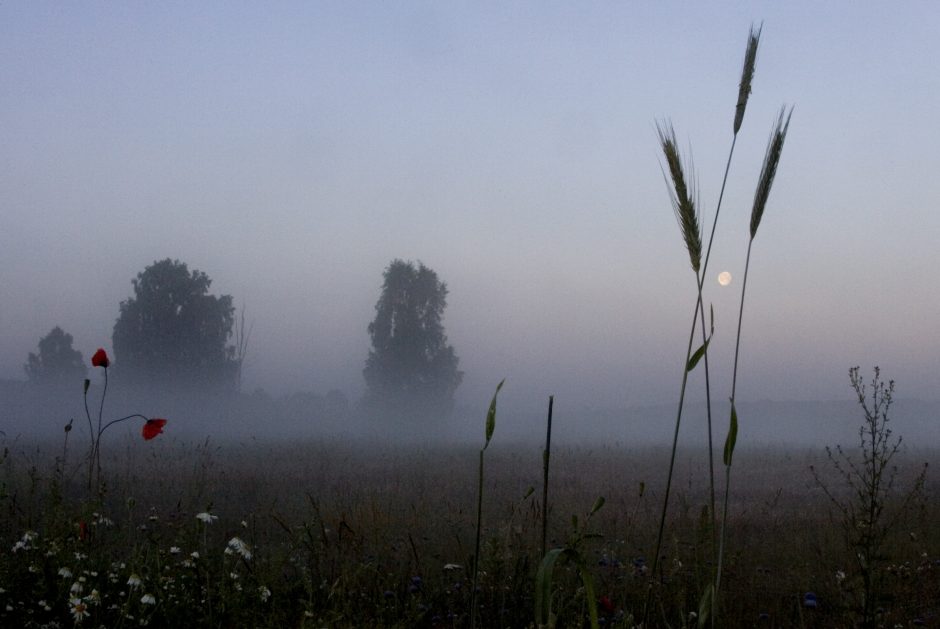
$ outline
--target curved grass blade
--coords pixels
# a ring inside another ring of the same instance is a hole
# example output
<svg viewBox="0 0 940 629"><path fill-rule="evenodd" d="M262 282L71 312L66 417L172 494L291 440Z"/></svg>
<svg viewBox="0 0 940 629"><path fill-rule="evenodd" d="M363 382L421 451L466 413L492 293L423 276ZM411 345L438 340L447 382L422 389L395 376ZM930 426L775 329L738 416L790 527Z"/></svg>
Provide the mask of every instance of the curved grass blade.
<svg viewBox="0 0 940 629"><path fill-rule="evenodd" d="M712 613L715 592L714 583L710 583L706 588L701 599L700 600L698 614L698 625L699 629L706 627L709 623L709 619Z"/></svg>
<svg viewBox="0 0 940 629"><path fill-rule="evenodd" d="M690 358L687 364L686 371L691 372L695 368L698 363L705 354L711 339L710 336L693 354Z"/></svg>
<svg viewBox="0 0 940 629"><path fill-rule="evenodd" d="M736 443L738 428L738 419L734 403L732 401L729 431L725 443L723 457L723 461L726 466L730 466L732 461L733 454Z"/></svg>
<svg viewBox="0 0 940 629"><path fill-rule="evenodd" d="M586 600L588 608L591 629L599 629L599 624L597 612L597 602L593 583L593 579L584 561L577 555L579 571L585 591Z"/></svg>
<svg viewBox="0 0 940 629"><path fill-rule="evenodd" d="M535 594L535 618L537 627L554 627L554 619L552 613L552 577L555 564L559 557L566 553L566 548L555 548L546 553L536 573Z"/></svg>

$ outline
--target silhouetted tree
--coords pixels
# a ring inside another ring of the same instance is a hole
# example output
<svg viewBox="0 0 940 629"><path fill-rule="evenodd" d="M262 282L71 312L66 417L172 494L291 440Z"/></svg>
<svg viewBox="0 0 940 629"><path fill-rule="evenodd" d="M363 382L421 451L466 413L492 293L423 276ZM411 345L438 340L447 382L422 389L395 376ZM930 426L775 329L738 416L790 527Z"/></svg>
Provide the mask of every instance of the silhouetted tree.
<svg viewBox="0 0 940 629"><path fill-rule="evenodd" d="M383 412L425 414L450 412L453 406L454 394L464 375L458 369L458 359L452 346L448 345L441 320L446 304L447 287L438 278L436 273L419 262L417 268L413 263L395 259L385 270L382 293L375 307L376 317L368 327L372 345L363 373L367 387L365 398L366 405Z"/></svg>
<svg viewBox="0 0 940 629"><path fill-rule="evenodd" d="M73 340L72 335L65 333L60 327L56 326L44 337L38 342L38 354L29 353L28 360L24 367L28 380L32 383L45 385L50 384L60 385L71 384L77 387L87 374L87 367L84 363L82 353L72 348Z"/></svg>
<svg viewBox="0 0 940 629"><path fill-rule="evenodd" d="M237 370L235 348L228 343L234 324L234 309L230 295L215 296L208 294L211 281L206 274L196 270L190 271L186 264L169 258L150 265L133 280L134 296L120 304L120 313L113 330L113 345L118 375L139 384L171 382L178 387L190 386L229 389L234 387Z"/></svg>

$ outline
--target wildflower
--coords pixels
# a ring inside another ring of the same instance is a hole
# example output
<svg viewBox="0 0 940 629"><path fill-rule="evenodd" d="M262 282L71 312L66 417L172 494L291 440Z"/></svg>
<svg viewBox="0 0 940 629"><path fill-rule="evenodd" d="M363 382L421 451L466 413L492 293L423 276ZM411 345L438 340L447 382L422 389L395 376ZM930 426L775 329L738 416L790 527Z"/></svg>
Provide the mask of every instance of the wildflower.
<svg viewBox="0 0 940 629"><path fill-rule="evenodd" d="M181 549L177 546L171 546L169 550L170 554L171 554L175 555L180 553Z"/></svg>
<svg viewBox="0 0 940 629"><path fill-rule="evenodd" d="M70 593L74 595L78 595L82 593L83 587L81 583L77 581L74 581L70 588Z"/></svg>
<svg viewBox="0 0 940 629"><path fill-rule="evenodd" d="M840 570L836 572L835 577L836 581L840 584L846 579L846 575L844 571Z"/></svg>
<svg viewBox="0 0 940 629"><path fill-rule="evenodd" d="M199 520L206 524L210 524L215 521L218 520L218 516L213 515L208 512L200 512L195 517Z"/></svg>
<svg viewBox="0 0 940 629"><path fill-rule="evenodd" d="M37 532L26 530L19 541L16 542L12 548L12 552L16 552L19 550L29 550L33 548L32 543L38 536Z"/></svg>
<svg viewBox="0 0 940 629"><path fill-rule="evenodd" d="M100 594L97 589L93 589L88 596L84 597L84 600L91 604L96 605L100 605L101 601Z"/></svg>
<svg viewBox="0 0 940 629"><path fill-rule="evenodd" d="M140 578L136 573L132 573L127 581L127 585L133 588L140 586L142 582Z"/></svg>
<svg viewBox="0 0 940 629"><path fill-rule="evenodd" d="M462 566L458 564L454 563L448 563L443 566L443 570L448 571L454 570L458 570L462 568Z"/></svg>
<svg viewBox="0 0 940 629"><path fill-rule="evenodd" d="M73 597L68 600L71 607L70 611L74 618L76 624L81 623L84 617L86 617L90 615L87 609L87 605L79 598Z"/></svg>
<svg viewBox="0 0 940 629"><path fill-rule="evenodd" d="M238 537L234 537L229 540L226 551L227 555L233 552L238 554L247 561L251 559L252 554L248 545Z"/></svg>
<svg viewBox="0 0 940 629"><path fill-rule="evenodd" d="M195 560L199 559L200 555L199 555L198 551L192 551L194 552L190 553L190 557L194 560Z"/></svg>
<svg viewBox="0 0 940 629"><path fill-rule="evenodd" d="M107 354L103 348L99 348L91 358L91 364L95 367L102 367L106 369L110 366L110 360Z"/></svg>
<svg viewBox="0 0 940 629"><path fill-rule="evenodd" d="M69 579L73 576L71 571L68 567L63 567L58 570L58 575L65 579Z"/></svg>
<svg viewBox="0 0 940 629"><path fill-rule="evenodd" d="M85 521L79 521L79 534L78 536L80 541L86 541L88 538L88 530L87 525Z"/></svg>
<svg viewBox="0 0 940 629"><path fill-rule="evenodd" d="M817 608L817 598L814 592L808 592L804 594L803 601L803 606L809 608Z"/></svg>
<svg viewBox="0 0 940 629"><path fill-rule="evenodd" d="M144 594L140 600L141 604L150 605L156 605L156 600L154 596L150 594Z"/></svg>
<svg viewBox="0 0 940 629"><path fill-rule="evenodd" d="M142 435L144 440L151 440L163 432L163 427L167 424L167 419L157 418L153 418L147 420L142 428Z"/></svg>
<svg viewBox="0 0 940 629"><path fill-rule="evenodd" d="M265 586L261 586L258 588L259 596L262 603L267 602L271 595L271 591Z"/></svg>
<svg viewBox="0 0 940 629"><path fill-rule="evenodd" d="M602 596L599 600L600 607L607 613L612 613L615 611L615 607L611 599L607 596Z"/></svg>

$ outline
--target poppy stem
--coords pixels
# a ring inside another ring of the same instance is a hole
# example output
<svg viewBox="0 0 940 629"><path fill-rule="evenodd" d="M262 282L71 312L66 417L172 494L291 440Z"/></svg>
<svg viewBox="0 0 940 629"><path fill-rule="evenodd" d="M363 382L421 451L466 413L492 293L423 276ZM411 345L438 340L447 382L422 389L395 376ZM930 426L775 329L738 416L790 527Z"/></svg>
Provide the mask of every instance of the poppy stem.
<svg viewBox="0 0 940 629"><path fill-rule="evenodd" d="M94 464L98 483L100 484L101 467L100 464L100 440L102 432L102 423L103 409L108 387L108 368L106 363L104 366L104 385L99 407L98 420L98 429L94 447Z"/></svg>
<svg viewBox="0 0 940 629"><path fill-rule="evenodd" d="M106 424L101 430L99 434L99 440L102 433L109 427L114 424L136 417L140 417L146 421L149 419L147 417L140 414L133 414L117 419L113 420Z"/></svg>
<svg viewBox="0 0 940 629"><path fill-rule="evenodd" d="M91 442L91 446L89 458L88 487L89 491L91 490L93 475L95 453L97 445L97 441L88 405L88 388L86 385L84 393L84 405L89 427L89 434Z"/></svg>

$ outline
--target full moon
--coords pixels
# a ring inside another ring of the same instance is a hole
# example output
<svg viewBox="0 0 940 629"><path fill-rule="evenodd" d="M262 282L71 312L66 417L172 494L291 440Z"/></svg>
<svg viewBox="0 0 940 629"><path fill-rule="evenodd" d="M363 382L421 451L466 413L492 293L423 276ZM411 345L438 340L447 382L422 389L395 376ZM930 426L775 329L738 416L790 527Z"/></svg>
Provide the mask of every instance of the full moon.
<svg viewBox="0 0 940 629"><path fill-rule="evenodd" d="M731 274L727 271L722 271L718 276L718 283L722 286L727 286L731 284L732 278Z"/></svg>

